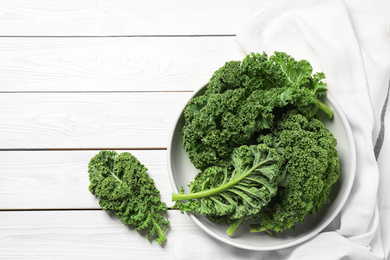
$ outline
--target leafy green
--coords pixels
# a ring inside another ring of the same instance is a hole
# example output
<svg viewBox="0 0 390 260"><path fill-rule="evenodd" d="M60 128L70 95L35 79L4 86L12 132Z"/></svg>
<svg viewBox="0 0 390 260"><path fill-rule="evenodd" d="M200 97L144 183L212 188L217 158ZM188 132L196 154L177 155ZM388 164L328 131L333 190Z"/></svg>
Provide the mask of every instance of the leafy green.
<svg viewBox="0 0 390 260"><path fill-rule="evenodd" d="M245 222L251 223L250 232L260 232L264 231L278 233L288 229L294 231L296 223L303 222L308 213L314 215L326 204L333 185L339 178L340 172L338 153L336 149L337 141L333 135L318 118L308 118L295 110L288 110L277 120L272 128L258 135L257 141L259 145L243 145L233 150L231 163L225 167L217 166L211 166L196 176L194 181L189 184L190 192L186 195L183 188L180 194L172 194L172 200L177 202L174 206L182 211L197 212L204 215L212 221L229 225L227 233L232 234L239 225ZM231 191L240 189L240 194Z"/></svg>
<svg viewBox="0 0 390 260"><path fill-rule="evenodd" d="M320 100L327 92L326 84L322 81L325 77L324 72L312 74L312 68L309 62L304 60L298 61L285 53L276 52L269 58L265 53L248 55L243 61L229 61L213 74L204 92L191 99L184 111L185 124L182 130L182 143L192 163L201 171L189 185L190 191L185 195L183 187L179 194L173 194L172 199L176 202L175 207L183 211L201 213L212 221L229 225L227 233L232 234L238 226L245 222L250 222L250 231L255 232L265 231L271 234L294 229L296 224L303 221L308 214L316 215L327 202L333 185L339 179L340 167L336 147L337 141L332 134L319 119L318 112L324 113L328 118L332 118L334 112ZM264 175L263 164L259 164L264 158L273 158L264 165L273 171L271 175ZM235 176L241 176L243 180L235 181ZM231 190L240 190L236 194Z"/></svg>
<svg viewBox="0 0 390 260"><path fill-rule="evenodd" d="M305 217L309 214L316 215L327 202L333 184L338 180L340 173L340 168L337 149L336 149L337 141L332 134L324 125L320 120L316 119L309 120L295 111L289 111L280 119L273 132L265 136L261 136L259 141L265 141L272 147L276 141L281 143L284 148L284 156L286 160L284 167L286 177L279 185L278 193L259 215L257 224L253 224L250 228L252 232L261 231L272 231L277 233L287 229L294 230L296 222L303 222Z"/></svg>
<svg viewBox="0 0 390 260"><path fill-rule="evenodd" d="M230 226L227 232L232 234L239 224L246 220L258 215L263 206L268 204L272 197L276 195L278 181L281 175L281 167L283 160L276 150L263 144L248 146L243 145L233 151L230 165L223 168L218 166L211 166L196 176L195 180L189 185L190 189L190 194L184 194L182 189L181 194L172 194L172 200L177 201L174 206L182 211L197 212L204 215L209 218L218 223L228 223Z"/></svg>
<svg viewBox="0 0 390 260"><path fill-rule="evenodd" d="M89 161L89 176L90 182L89 191L93 194L99 197L99 204L103 210L111 210L124 224L134 226L137 231L145 230L147 234L147 238L150 242L154 236L161 245L166 238L165 232L169 227L169 221L165 219L164 215L167 211L167 207L165 203L161 202L159 190L155 186L154 181L148 176L146 167L139 162L131 153L125 152L119 155L113 151L101 151Z"/></svg>
<svg viewBox="0 0 390 260"><path fill-rule="evenodd" d="M184 112L185 125L182 131L183 148L187 151L192 162L196 168L203 170L212 165L220 165L225 163L224 161L229 159L233 149L244 144L255 144L256 135L266 129L270 129L274 122L278 110L293 107L308 116L313 117L319 109L332 118L332 110L319 100L327 93L326 84L321 81L326 76L322 73L312 74L312 68L309 62L304 60L298 61L285 53L277 52L268 58L267 54L252 54L245 57L243 61L229 61L214 73L210 79L204 94L191 99Z"/></svg>

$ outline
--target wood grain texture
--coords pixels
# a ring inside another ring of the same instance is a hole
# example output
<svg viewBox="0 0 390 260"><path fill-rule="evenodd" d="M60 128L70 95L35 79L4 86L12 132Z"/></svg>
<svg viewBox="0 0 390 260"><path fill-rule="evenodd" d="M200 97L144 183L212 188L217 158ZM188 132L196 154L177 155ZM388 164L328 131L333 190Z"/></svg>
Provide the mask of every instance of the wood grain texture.
<svg viewBox="0 0 390 260"><path fill-rule="evenodd" d="M125 35L188 35L211 34L235 34L240 27L252 16L262 9L270 5L273 1L246 0L244 4L237 0L224 1L220 0L215 1L197 0L181 1L167 0L162 3L158 0L129 1L125 0L107 0L95 1L89 0L85 1L71 0L56 2L48 0L26 1L22 0L0 1L0 35L11 36L17 35L40 36L44 35L59 36L96 36Z"/></svg>
<svg viewBox="0 0 390 260"><path fill-rule="evenodd" d="M88 169L88 164L91 158L100 151L14 151L10 152L1 151L0 156L0 210L65 209L93 209L100 208L97 197L91 194L88 189L89 184ZM172 191L168 175L167 162L167 151L161 150L140 150L122 151L116 152L130 152L140 160L148 169L148 174L155 182L156 187L160 190L161 198L169 206L173 205L171 198Z"/></svg>
<svg viewBox="0 0 390 260"><path fill-rule="evenodd" d="M131 92L127 93L8 93L0 95L0 149L39 148L151 148L167 147L169 137L175 122L181 111L192 95L190 92Z"/></svg>
<svg viewBox="0 0 390 260"><path fill-rule="evenodd" d="M1 232L0 259L11 259L15 258L26 259L36 258L43 259L174 259L174 247L175 241L182 239L191 234L201 232L188 216L177 211L168 211L168 217L171 223L171 228L167 235L167 242L163 248L154 240L151 244L145 236L137 232L131 227L124 226L121 221L111 213L99 210L84 211L54 211L0 212L0 228Z"/></svg>
<svg viewBox="0 0 390 260"><path fill-rule="evenodd" d="M197 89L208 81L213 72L229 60L241 60L244 56L236 42L234 37L151 37L141 38L134 38L0 38L0 92L11 92L28 91L32 92L97 91L185 91Z"/></svg>

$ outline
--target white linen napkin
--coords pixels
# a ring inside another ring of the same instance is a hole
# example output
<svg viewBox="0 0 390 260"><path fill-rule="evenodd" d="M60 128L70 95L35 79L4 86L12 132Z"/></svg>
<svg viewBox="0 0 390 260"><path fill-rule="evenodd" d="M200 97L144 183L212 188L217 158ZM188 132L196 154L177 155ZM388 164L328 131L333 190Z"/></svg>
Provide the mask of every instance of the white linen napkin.
<svg viewBox="0 0 390 260"><path fill-rule="evenodd" d="M246 24L238 34L236 40L245 53L266 51L270 56L275 51L283 51L297 59L306 59L312 64L314 72L324 71L329 92L342 108L351 126L357 150L357 171L354 185L348 201L336 220L325 230L310 240L294 247L278 251L260 252L247 251L231 247L216 241L201 231L175 242L174 250L176 259L205 259L209 257L216 259L380 259L388 258L390 247L390 220L390 199L385 200L390 184L390 167L387 161L390 156L390 137L385 130L390 131L390 119L386 111L388 100L390 69L390 3L368 0L305 0L283 0L275 2L272 7L260 13Z"/></svg>

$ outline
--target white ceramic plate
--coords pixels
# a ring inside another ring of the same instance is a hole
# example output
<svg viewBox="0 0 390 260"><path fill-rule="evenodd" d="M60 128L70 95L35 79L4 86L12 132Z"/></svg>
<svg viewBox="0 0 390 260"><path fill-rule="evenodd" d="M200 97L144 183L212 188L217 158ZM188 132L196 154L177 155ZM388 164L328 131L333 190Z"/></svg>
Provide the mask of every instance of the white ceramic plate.
<svg viewBox="0 0 390 260"><path fill-rule="evenodd" d="M226 234L227 226L213 223L203 216L198 214L188 214L195 223L202 229L210 235L219 240L236 247L251 250L276 250L296 245L305 241L311 238L320 232L333 221L344 205L350 193L354 180L356 163L355 146L351 130L348 122L340 108L332 98L328 95L323 102L333 109L334 115L332 119L322 118L324 123L337 139L338 141L337 149L339 153L341 172L339 180L333 187L331 195L331 203L323 208L315 217L309 215L302 224L297 224L295 232L285 231L278 237L273 237L264 232L258 233L250 233L246 226L239 227L232 236ZM172 187L174 193L178 193L181 187L187 188L187 186L194 178L199 171L192 164L182 146L181 135L181 130L184 124L184 120L182 110L177 120L173 129L168 147L168 171ZM205 87L203 87L193 95L195 96L203 92Z"/></svg>

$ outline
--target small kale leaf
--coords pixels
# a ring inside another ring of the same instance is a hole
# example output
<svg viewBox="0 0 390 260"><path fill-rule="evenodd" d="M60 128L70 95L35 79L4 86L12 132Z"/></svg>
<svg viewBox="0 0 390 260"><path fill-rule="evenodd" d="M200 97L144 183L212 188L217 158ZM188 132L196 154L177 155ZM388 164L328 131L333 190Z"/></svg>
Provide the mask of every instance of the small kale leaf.
<svg viewBox="0 0 390 260"><path fill-rule="evenodd" d="M147 174L147 168L135 157L130 152L125 152L118 155L115 151L102 151L91 159L88 166L90 183L89 187L89 191L93 194L99 197L99 204L103 210L111 210L124 224L134 226L137 231L145 230L147 234L147 238L150 242L154 236L160 245L167 239L165 233L169 227L169 222L164 216L167 211L167 207L165 203L160 201L160 192L155 186L153 179Z"/></svg>

